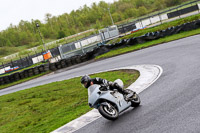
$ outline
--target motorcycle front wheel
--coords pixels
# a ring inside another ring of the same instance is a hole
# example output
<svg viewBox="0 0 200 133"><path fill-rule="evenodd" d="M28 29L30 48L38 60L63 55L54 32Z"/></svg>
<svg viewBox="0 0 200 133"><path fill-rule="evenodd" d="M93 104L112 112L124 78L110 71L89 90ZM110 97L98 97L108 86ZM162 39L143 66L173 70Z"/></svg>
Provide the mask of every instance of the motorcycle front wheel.
<svg viewBox="0 0 200 133"><path fill-rule="evenodd" d="M119 115L117 110L112 104L108 103L108 105L105 105L101 104L98 109L99 113L105 118L109 120L116 120L118 118L118 114Z"/></svg>

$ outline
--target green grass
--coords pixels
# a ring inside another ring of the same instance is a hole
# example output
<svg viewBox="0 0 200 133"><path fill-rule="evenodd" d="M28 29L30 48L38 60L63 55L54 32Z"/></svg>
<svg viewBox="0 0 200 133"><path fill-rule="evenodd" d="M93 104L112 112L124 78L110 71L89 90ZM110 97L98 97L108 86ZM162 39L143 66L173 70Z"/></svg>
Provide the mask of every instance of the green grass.
<svg viewBox="0 0 200 133"><path fill-rule="evenodd" d="M196 30L189 31L178 33L180 34L177 34L169 36L155 40L140 44L138 44L131 46L123 48L121 48L114 50L111 51L102 55L96 57L95 59L107 58L110 57L122 54L133 51L148 47L164 43L179 39L187 37L194 35L200 34L200 29L196 29Z"/></svg>
<svg viewBox="0 0 200 133"><path fill-rule="evenodd" d="M1 133L34 133L49 132L54 130L80 116L91 110L88 105L87 100L88 98L87 89L83 88L80 83L80 77L67 80L48 84L24 90L14 93L2 96L0 96L0 129ZM121 78L126 86L131 83L135 81L139 76L139 72L135 71L114 71L110 72L106 72L93 75L91 77L98 77L105 78L111 81L113 81L118 78Z"/></svg>
<svg viewBox="0 0 200 133"><path fill-rule="evenodd" d="M45 72L44 72L40 74L36 75L26 78L22 79L18 81L13 82L8 84L2 85L0 85L0 90L5 88L13 86L27 81L40 77L49 73L51 72L49 71Z"/></svg>

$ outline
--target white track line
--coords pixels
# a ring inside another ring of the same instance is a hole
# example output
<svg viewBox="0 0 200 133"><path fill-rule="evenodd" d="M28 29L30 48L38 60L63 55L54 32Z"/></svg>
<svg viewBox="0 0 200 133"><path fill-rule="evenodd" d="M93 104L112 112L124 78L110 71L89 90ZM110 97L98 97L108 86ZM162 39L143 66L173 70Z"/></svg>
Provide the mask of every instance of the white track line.
<svg viewBox="0 0 200 133"><path fill-rule="evenodd" d="M100 71L103 72L116 70L127 69L131 69L138 70L140 73L140 75L138 79L132 84L127 88L130 89L131 89L139 94L140 93L154 83L161 75L163 71L161 67L157 65L135 65L137 66L133 66L118 68L112 69L104 71ZM83 127L101 117L97 109L94 109L92 110L78 118L74 120L59 128L52 132L50 133L71 133ZM101 72L96 72L99 73Z"/></svg>

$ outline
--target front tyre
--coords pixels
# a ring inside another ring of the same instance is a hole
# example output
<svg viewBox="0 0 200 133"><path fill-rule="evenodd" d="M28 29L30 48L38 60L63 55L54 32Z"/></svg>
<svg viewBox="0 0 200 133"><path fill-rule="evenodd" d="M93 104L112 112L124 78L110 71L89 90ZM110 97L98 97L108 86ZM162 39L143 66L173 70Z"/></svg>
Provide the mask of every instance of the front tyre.
<svg viewBox="0 0 200 133"><path fill-rule="evenodd" d="M138 107L139 106L141 101L140 102L140 98L138 94L134 94L135 96L136 97L132 100L131 101L131 106L134 107Z"/></svg>
<svg viewBox="0 0 200 133"><path fill-rule="evenodd" d="M105 118L109 120L116 120L118 118L118 114L119 115L117 110L114 106L109 103L107 103L108 105L101 104L98 109L99 113Z"/></svg>

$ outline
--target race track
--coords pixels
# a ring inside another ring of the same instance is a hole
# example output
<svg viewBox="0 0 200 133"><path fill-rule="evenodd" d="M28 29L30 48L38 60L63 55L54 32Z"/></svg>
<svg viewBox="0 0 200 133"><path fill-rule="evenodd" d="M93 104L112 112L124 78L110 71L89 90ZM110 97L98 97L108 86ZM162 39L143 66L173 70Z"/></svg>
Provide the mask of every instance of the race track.
<svg viewBox="0 0 200 133"><path fill-rule="evenodd" d="M192 37L186 38L157 46L120 56L111 59L105 60L112 62L109 64L114 64L114 66L132 65L139 64L155 64L160 65L163 69L163 73L159 79L151 86L146 90L140 94L141 99L142 103L140 107L135 109L130 109L121 115L118 120L114 121L109 121L103 118L100 118L79 130L75 133L140 133L178 133L199 132L200 130L200 85L200 36L198 35Z"/></svg>
<svg viewBox="0 0 200 133"><path fill-rule="evenodd" d="M109 121L103 118L100 118L75 132L78 133L147 133L177 133L200 132L200 86L200 35L194 36L163 44L137 51L92 63L66 71L47 76L5 89L0 91L0 95L10 93L19 89L23 89L39 85L62 80L77 76L100 71L107 69L115 68L134 65L147 64L155 64L161 66L163 69L163 73L159 79L151 86L140 94L142 102L140 107L135 109L130 109L126 111L115 121Z"/></svg>

